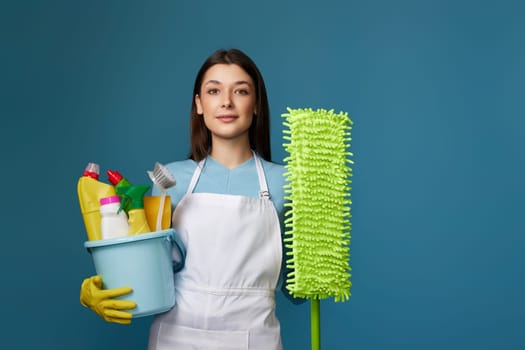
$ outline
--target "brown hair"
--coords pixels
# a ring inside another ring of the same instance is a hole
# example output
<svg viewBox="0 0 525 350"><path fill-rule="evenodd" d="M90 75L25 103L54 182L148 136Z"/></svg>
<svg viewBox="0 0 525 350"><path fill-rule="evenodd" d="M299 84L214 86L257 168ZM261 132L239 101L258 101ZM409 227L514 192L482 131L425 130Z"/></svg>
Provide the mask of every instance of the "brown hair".
<svg viewBox="0 0 525 350"><path fill-rule="evenodd" d="M226 50L222 49L213 53L203 64L198 72L195 80L192 98L192 104L190 116L190 128L191 148L189 157L194 160L199 161L205 158L209 153L211 146L211 136L209 131L205 125L202 115L197 114L197 110L195 102L195 96L199 94L204 76L208 69L214 65L219 64L234 64L240 67L252 78L256 91L256 106L257 116L254 116L249 132L250 147L256 151L264 160L271 161L269 115L269 107L266 90L263 78L259 70L255 64L248 56L238 49L232 49Z"/></svg>

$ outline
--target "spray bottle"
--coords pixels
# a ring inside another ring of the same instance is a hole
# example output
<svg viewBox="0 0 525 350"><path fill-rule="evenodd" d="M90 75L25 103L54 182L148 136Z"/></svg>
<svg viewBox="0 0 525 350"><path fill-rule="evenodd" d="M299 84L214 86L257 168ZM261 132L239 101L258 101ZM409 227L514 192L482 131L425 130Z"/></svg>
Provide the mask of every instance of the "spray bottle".
<svg viewBox="0 0 525 350"><path fill-rule="evenodd" d="M127 210L129 227L128 235L133 235L143 233L152 232L148 224L144 209L144 194L150 189L150 185L134 185L136 186L131 186L119 188L119 194L122 198L120 208L119 210Z"/></svg>
<svg viewBox="0 0 525 350"><path fill-rule="evenodd" d="M124 177L117 171L113 170L107 170L107 174L109 182L114 185L118 192L119 188L132 186L132 184Z"/></svg>
<svg viewBox="0 0 525 350"><path fill-rule="evenodd" d="M88 163L82 177L78 180L77 189L80 206L87 234L89 240L98 240L102 239L101 230L100 198L112 196L116 194L114 186L102 182L98 180L99 176L99 165L95 163Z"/></svg>

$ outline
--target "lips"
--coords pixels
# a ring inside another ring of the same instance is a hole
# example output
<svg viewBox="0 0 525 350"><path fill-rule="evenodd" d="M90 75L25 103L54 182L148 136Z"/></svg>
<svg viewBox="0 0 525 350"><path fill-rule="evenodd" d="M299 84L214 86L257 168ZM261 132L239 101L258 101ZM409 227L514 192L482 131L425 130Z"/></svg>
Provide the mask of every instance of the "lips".
<svg viewBox="0 0 525 350"><path fill-rule="evenodd" d="M216 116L216 120L217 119L222 122L227 123L235 121L238 117L235 115L218 115L220 116Z"/></svg>

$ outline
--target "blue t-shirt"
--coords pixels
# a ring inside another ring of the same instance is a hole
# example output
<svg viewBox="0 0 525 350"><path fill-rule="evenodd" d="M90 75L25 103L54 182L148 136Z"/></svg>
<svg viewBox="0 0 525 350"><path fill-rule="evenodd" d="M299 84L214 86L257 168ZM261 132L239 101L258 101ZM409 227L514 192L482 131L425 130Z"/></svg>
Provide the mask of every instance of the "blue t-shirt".
<svg viewBox="0 0 525 350"><path fill-rule="evenodd" d="M237 195L258 198L260 189L255 160L253 157L233 169L229 169L209 155L194 190L195 193L211 193ZM171 196L172 208L174 209L186 193L192 177L198 163L190 159L165 164L165 167L171 172L175 179L176 185L167 190L167 195ZM283 187L285 183L285 179L284 174L285 170L284 166L274 163L266 161L260 157L265 175L270 197L278 213L281 223L284 213L284 194ZM152 195L160 195L160 190L154 186L152 191Z"/></svg>

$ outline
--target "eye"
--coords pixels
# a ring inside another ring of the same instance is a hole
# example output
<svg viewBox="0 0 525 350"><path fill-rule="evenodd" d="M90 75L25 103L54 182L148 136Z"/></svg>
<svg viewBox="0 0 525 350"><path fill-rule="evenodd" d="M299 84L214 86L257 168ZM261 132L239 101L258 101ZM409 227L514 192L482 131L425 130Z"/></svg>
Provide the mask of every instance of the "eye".
<svg viewBox="0 0 525 350"><path fill-rule="evenodd" d="M207 90L207 94L211 95L215 95L219 93L219 90L216 88L211 88Z"/></svg>
<svg viewBox="0 0 525 350"><path fill-rule="evenodd" d="M239 89L235 91L237 94L244 95L249 95L250 93L251 92L247 89Z"/></svg>

